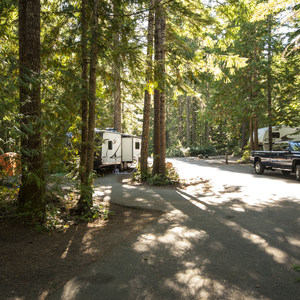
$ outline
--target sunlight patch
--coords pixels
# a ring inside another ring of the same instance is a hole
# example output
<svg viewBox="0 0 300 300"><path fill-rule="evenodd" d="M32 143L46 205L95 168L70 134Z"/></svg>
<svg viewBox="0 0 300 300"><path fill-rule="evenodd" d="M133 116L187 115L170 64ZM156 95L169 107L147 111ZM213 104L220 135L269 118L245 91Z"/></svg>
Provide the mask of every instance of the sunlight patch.
<svg viewBox="0 0 300 300"><path fill-rule="evenodd" d="M216 297L220 297L224 295L225 289L224 285L215 280L208 278L207 275L203 274L199 268L189 268L176 274L174 280L170 279L166 280L165 284L172 289L178 292L181 292L183 298L192 296L198 299L208 299L212 297L212 296Z"/></svg>
<svg viewBox="0 0 300 300"><path fill-rule="evenodd" d="M75 299L76 297L79 293L82 288L86 287L86 282L81 282L83 281L76 279L78 278L74 278L66 283L63 289L62 296L61 294L61 299L68 300Z"/></svg>
<svg viewBox="0 0 300 300"><path fill-rule="evenodd" d="M207 207L202 203L192 199L192 198L187 196L187 195L184 194L179 191L177 191L178 194L185 199L189 201L196 206L202 210L207 210Z"/></svg>
<svg viewBox="0 0 300 300"><path fill-rule="evenodd" d="M286 237L287 240L289 244L294 245L292 246L300 247L300 240L292 237Z"/></svg>
<svg viewBox="0 0 300 300"><path fill-rule="evenodd" d="M61 259L65 259L67 256L69 249L72 244L73 241L71 239L68 243L68 244L64 252L61 256Z"/></svg>
<svg viewBox="0 0 300 300"><path fill-rule="evenodd" d="M165 249L166 245L173 257L179 257L185 253L189 250L193 248L193 243L199 239L204 240L208 238L208 234L204 231L191 229L185 226L175 225L177 226L167 229L163 234L157 234L151 233L142 235L138 240L133 246L137 252L151 252L162 247Z"/></svg>
<svg viewBox="0 0 300 300"><path fill-rule="evenodd" d="M231 221L227 220L223 220L219 219L219 221L223 223L232 229L239 232L245 240L246 239L255 244L260 248L273 257L274 260L278 263L285 264L288 260L288 256L286 253L279 249L271 246L269 244L266 240L259 236L255 234L250 232L239 225Z"/></svg>
<svg viewBox="0 0 300 300"><path fill-rule="evenodd" d="M238 212L245 212L245 209L239 205L235 204L236 205L232 205L231 209Z"/></svg>
<svg viewBox="0 0 300 300"><path fill-rule="evenodd" d="M103 197L108 197L112 192L111 188L107 188L103 189L102 188L98 189L99 188L95 189L94 193L93 194L94 196Z"/></svg>

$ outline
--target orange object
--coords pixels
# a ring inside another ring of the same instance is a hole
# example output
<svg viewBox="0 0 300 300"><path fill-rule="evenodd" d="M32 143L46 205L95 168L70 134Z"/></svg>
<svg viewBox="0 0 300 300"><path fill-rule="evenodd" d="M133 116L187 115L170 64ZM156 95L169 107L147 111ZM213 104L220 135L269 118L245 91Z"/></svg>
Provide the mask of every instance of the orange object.
<svg viewBox="0 0 300 300"><path fill-rule="evenodd" d="M169 170L173 168L173 164L171 162L167 162L166 164L166 168Z"/></svg>
<svg viewBox="0 0 300 300"><path fill-rule="evenodd" d="M16 176L21 174L21 157L19 154L12 152L8 152L1 155L0 156L0 171L3 172L5 176Z"/></svg>

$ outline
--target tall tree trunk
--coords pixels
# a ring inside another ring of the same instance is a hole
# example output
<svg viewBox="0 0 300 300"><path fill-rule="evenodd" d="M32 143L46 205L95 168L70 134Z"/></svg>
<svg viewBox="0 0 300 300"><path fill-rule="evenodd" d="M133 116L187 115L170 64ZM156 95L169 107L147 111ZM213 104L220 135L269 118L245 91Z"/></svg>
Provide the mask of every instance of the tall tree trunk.
<svg viewBox="0 0 300 300"><path fill-rule="evenodd" d="M268 120L269 134L268 132L269 138L269 151L271 151L273 146L272 133L272 122L273 124L272 115L272 76L271 72L272 54L272 17L270 14L268 17L268 63L267 84L267 88L268 108Z"/></svg>
<svg viewBox="0 0 300 300"><path fill-rule="evenodd" d="M257 29L255 27L255 31L254 52L254 64L253 83L252 87L253 91L253 100L255 101L257 98L257 89L258 83L257 76L258 78L257 65L258 64L257 57L257 50L258 50L256 34L257 33ZM257 110L257 106L255 106L254 111L254 125L253 129L254 133L254 150L258 150L258 121Z"/></svg>
<svg viewBox="0 0 300 300"><path fill-rule="evenodd" d="M192 125L191 132L192 144L194 147L197 143L197 137L196 133L197 129L197 110L196 99L194 96L192 99Z"/></svg>
<svg viewBox="0 0 300 300"><path fill-rule="evenodd" d="M254 146L253 131L253 118L254 117L250 116L249 124L250 140L250 150L254 150Z"/></svg>
<svg viewBox="0 0 300 300"><path fill-rule="evenodd" d="M186 128L186 133L187 139L186 137L187 143L187 147L190 147L191 142L191 138L190 123L190 96L187 96L186 100L188 101L186 101L187 107L187 111Z"/></svg>
<svg viewBox="0 0 300 300"><path fill-rule="evenodd" d="M166 126L166 149L168 149L169 148L171 144L170 143L170 137L171 135L174 136L172 135L174 134L170 134L170 127L168 126ZM166 120L169 120L170 118L170 103L168 102L166 102Z"/></svg>
<svg viewBox="0 0 300 300"><path fill-rule="evenodd" d="M159 173L165 176L166 172L166 124L165 119L166 121L165 102L165 52L166 30L166 19L164 10L162 4L161 5L161 51L161 68L160 66L161 72L161 77L162 83L161 81L160 100L160 137L161 141L160 156L160 166Z"/></svg>
<svg viewBox="0 0 300 300"><path fill-rule="evenodd" d="M251 73L250 82L250 98L249 96L250 103L253 103L257 98L257 83L258 85L257 78L257 45L256 32L256 28L254 28L253 56L250 61L253 65ZM252 104L252 109L250 119L250 149L253 150L257 150L258 148L258 124L257 109L257 105Z"/></svg>
<svg viewBox="0 0 300 300"><path fill-rule="evenodd" d="M241 139L240 146L242 149L243 151L244 149L247 144L248 140L247 141L246 128L247 130L246 126L246 122L244 120L241 125Z"/></svg>
<svg viewBox="0 0 300 300"><path fill-rule="evenodd" d="M21 147L22 177L19 195L19 200L20 210L28 216L30 221L38 221L43 222L45 215L45 187L43 165L43 161L41 131L41 110L40 87L40 0L19 0L19 65L20 87L20 111Z"/></svg>
<svg viewBox="0 0 300 300"><path fill-rule="evenodd" d="M157 86L154 93L154 153L153 170L153 174L165 175L166 168L165 164L166 144L166 139L165 132L166 134L165 123L165 56L165 34L166 26L165 15L164 10L162 4L162 0L156 0L155 25L155 61L154 78L157 83Z"/></svg>
<svg viewBox="0 0 300 300"><path fill-rule="evenodd" d="M204 143L206 146L209 142L209 125L207 120L205 120L204 125L204 132L205 130L204 135Z"/></svg>
<svg viewBox="0 0 300 300"><path fill-rule="evenodd" d="M87 173L89 174L93 171L94 153L94 142L95 120L95 116L96 94L96 77L98 54L98 47L97 43L98 39L98 4L99 0L94 0L93 7L92 33L91 55L90 60L90 65L89 88L89 107L88 130L88 145L87 168Z"/></svg>
<svg viewBox="0 0 300 300"><path fill-rule="evenodd" d="M182 101L183 103L181 96L179 96L178 99L178 111L179 115L178 132L178 138L181 143L183 142L183 105Z"/></svg>
<svg viewBox="0 0 300 300"><path fill-rule="evenodd" d="M254 135L254 150L258 150L258 141L259 143L258 138L258 120L257 116L254 116L254 129L253 127Z"/></svg>
<svg viewBox="0 0 300 300"><path fill-rule="evenodd" d="M94 0L93 3L92 21L91 30L91 37L90 62L89 87L88 119L87 140L87 155L85 171L86 171L85 178L87 178L87 185L84 186L84 197L81 197L78 203L78 209L84 213L89 211L93 204L92 185L93 176L92 176L94 157L94 142L95 120L96 93L96 76L98 47L97 43L98 37L98 6L99 0Z"/></svg>
<svg viewBox="0 0 300 300"><path fill-rule="evenodd" d="M204 135L204 143L206 146L209 142L209 133L210 133L209 129L209 125L207 120L205 120L204 129L205 130ZM206 104L210 103L209 102L210 96L210 85L208 81L206 88Z"/></svg>
<svg viewBox="0 0 300 300"><path fill-rule="evenodd" d="M82 79L82 85L81 92L82 90L81 99L81 142L80 165L80 170L81 192L81 198L84 199L87 197L86 192L88 189L88 175L86 171L87 160L88 142L88 95L88 63L87 34L88 30L87 11L87 0L82 0L81 15L81 30L82 34L81 41L81 49Z"/></svg>
<svg viewBox="0 0 300 300"><path fill-rule="evenodd" d="M161 46L162 40L161 42L162 37L161 24L162 26L161 19L160 4L161 0L155 0L156 7L155 14L155 62L154 75L154 79L157 83L157 86L154 91L154 125L153 140L154 138L153 145L154 150L153 169L153 174L159 174L160 170L160 164L161 142L160 134L161 128L161 115L160 111L161 107L160 103L161 93L161 58L162 60L161 51Z"/></svg>
<svg viewBox="0 0 300 300"><path fill-rule="evenodd" d="M148 170L148 161L147 163L148 155L149 139L150 121L151 95L149 91L150 85L153 80L153 62L152 64L153 56L154 24L154 13L153 8L154 4L154 0L149 0L149 9L148 24L147 47L147 58L146 80L146 87L144 97L144 107L143 130L142 138L141 157L141 173L146 174Z"/></svg>
<svg viewBox="0 0 300 300"><path fill-rule="evenodd" d="M113 32L113 65L114 87L113 93L114 103L114 127L118 132L122 132L122 119L121 114L122 116L121 101L121 63L119 49L120 51L120 34L119 25L120 19L118 16L120 13L120 5L119 0L113 0L113 22L112 26Z"/></svg>

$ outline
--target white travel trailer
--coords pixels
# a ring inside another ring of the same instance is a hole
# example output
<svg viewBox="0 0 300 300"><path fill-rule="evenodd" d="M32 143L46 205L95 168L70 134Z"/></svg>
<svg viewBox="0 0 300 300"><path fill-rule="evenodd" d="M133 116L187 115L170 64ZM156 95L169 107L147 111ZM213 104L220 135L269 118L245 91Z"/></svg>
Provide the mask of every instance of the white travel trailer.
<svg viewBox="0 0 300 300"><path fill-rule="evenodd" d="M283 141L300 140L300 127L293 128L284 126L273 126L272 129L272 142L273 144L278 141ZM259 148L263 150L268 151L269 149L269 130L268 126L263 128L259 128L258 131L258 136Z"/></svg>
<svg viewBox="0 0 300 300"><path fill-rule="evenodd" d="M122 148L121 146L122 161L124 164L127 163L131 163L134 161L138 161L140 157L141 153L141 138L129 135L123 134L122 135L122 144L121 142Z"/></svg>
<svg viewBox="0 0 300 300"><path fill-rule="evenodd" d="M139 160L140 155L141 151L141 138L125 134L122 134L113 129L109 129L103 130L95 129L95 143L96 147L95 152L94 169L99 169L106 166L113 165L119 165L121 169L127 168L127 163L132 163Z"/></svg>

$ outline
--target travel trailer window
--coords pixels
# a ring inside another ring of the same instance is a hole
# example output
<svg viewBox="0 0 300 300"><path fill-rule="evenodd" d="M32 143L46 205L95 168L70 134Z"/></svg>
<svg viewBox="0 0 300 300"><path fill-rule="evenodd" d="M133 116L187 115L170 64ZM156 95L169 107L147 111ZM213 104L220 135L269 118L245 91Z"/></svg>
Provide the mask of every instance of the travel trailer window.
<svg viewBox="0 0 300 300"><path fill-rule="evenodd" d="M135 148L136 150L140 149L140 143L139 142L135 142Z"/></svg>
<svg viewBox="0 0 300 300"><path fill-rule="evenodd" d="M113 148L113 142L112 141L108 141L108 150L112 150Z"/></svg>
<svg viewBox="0 0 300 300"><path fill-rule="evenodd" d="M280 133L278 132L272 132L272 138L280 138Z"/></svg>

